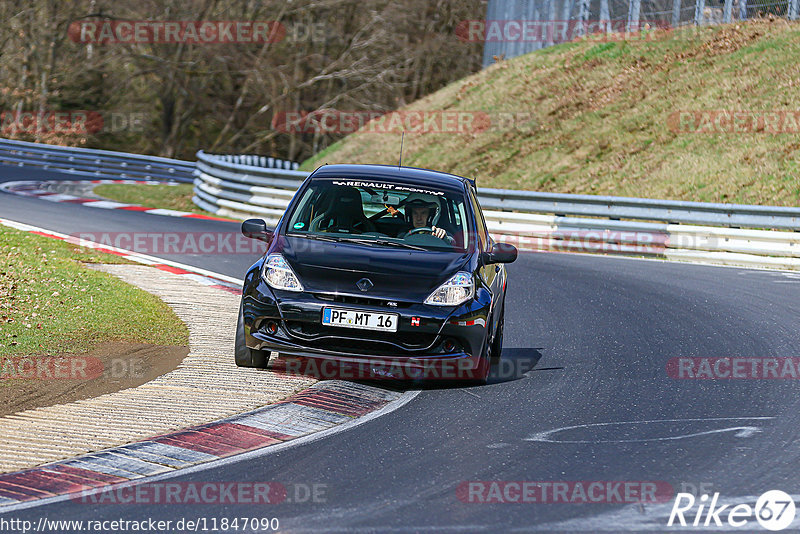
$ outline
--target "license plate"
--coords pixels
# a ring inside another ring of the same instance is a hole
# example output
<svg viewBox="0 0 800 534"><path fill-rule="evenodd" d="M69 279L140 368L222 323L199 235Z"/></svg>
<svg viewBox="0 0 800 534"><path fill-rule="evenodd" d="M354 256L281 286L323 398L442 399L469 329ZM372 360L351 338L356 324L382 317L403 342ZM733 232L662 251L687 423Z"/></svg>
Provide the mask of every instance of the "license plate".
<svg viewBox="0 0 800 534"><path fill-rule="evenodd" d="M323 308L322 325L343 327L392 332L397 332L398 314L388 314L336 308Z"/></svg>

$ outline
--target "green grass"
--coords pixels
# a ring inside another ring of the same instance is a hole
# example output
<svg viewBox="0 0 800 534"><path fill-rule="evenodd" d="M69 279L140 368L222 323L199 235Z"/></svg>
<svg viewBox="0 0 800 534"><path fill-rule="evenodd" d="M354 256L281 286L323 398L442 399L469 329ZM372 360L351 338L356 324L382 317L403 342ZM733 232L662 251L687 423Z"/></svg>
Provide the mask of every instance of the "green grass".
<svg viewBox="0 0 800 534"><path fill-rule="evenodd" d="M499 128L463 133L406 133L403 163L407 165L432 168L475 178L480 186L586 194L598 194L704 201L783 205L800 205L800 133L683 133L670 130L668 119L674 112L714 110L749 111L800 110L800 24L778 19L710 27L649 31L647 39L635 38L622 42L581 41L562 44L498 63L407 106L407 110L428 111L448 110L526 113L531 118L513 128ZM303 163L301 169L310 170L323 163L396 163L400 142L398 133L354 133Z"/></svg>
<svg viewBox="0 0 800 534"><path fill-rule="evenodd" d="M594 46L585 52L583 56L585 60L590 60L590 59L603 56L608 59L612 59L620 57L624 53L623 46L618 46L618 43L614 42L609 42L600 44Z"/></svg>
<svg viewBox="0 0 800 534"><path fill-rule="evenodd" d="M167 185L163 184L104 184L94 188L94 193L101 196L118 202L141 205L146 207L175 210L214 216L218 216L200 208L192 202L193 192L192 184Z"/></svg>
<svg viewBox="0 0 800 534"><path fill-rule="evenodd" d="M125 283L111 275L87 268L82 263L129 263L113 255L102 254L64 242L0 226L0 356L9 356L85 352L97 344L108 341L124 341L165 345L188 345L188 329L167 305L155 296Z"/></svg>

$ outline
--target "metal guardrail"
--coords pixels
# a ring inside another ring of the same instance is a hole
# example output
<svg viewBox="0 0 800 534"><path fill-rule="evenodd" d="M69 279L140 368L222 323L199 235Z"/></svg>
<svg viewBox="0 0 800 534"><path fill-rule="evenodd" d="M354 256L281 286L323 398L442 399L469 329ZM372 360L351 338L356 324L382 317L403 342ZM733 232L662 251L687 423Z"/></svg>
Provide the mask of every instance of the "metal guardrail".
<svg viewBox="0 0 800 534"><path fill-rule="evenodd" d="M189 183L193 181L194 162L151 156L91 149L58 146L5 139L0 139L0 164L24 167L33 167L71 174L101 178L130 178L150 180L170 180Z"/></svg>
<svg viewBox="0 0 800 534"><path fill-rule="evenodd" d="M261 217L273 224L277 222L294 193L309 173L296 170L299 164L278 159L257 156L219 155L207 154L201 150L197 154L194 187L194 203L205 210L224 216L244 218L253 215Z"/></svg>
<svg viewBox="0 0 800 534"><path fill-rule="evenodd" d="M800 270L800 208L707 203L546 193L511 190L479 188L479 199L490 231L497 240L514 244L523 250L632 254L691 261ZM297 163L254 155L212 155L199 150L196 163L156 157L98 150L64 147L0 139L0 164L37 167L76 175L103 178L129 178L194 182L194 203L212 213L239 218L260 217L273 224L277 223L296 190L309 173L297 170Z"/></svg>
<svg viewBox="0 0 800 534"><path fill-rule="evenodd" d="M558 194L511 190L479 188L478 193L490 231L497 240L512 243L524 250L538 250L646 255L671 259L800 270L800 208L691 202L603 196ZM273 224L277 223L293 194L309 173L297 171L297 164L252 156L218 156L198 151L193 201L203 209L225 216L243 218L258 216Z"/></svg>
<svg viewBox="0 0 800 534"><path fill-rule="evenodd" d="M562 216L571 215L609 219L629 219L677 224L697 224L714 226L800 230L800 207L782 207L647 199L641 198L566 194L500 189L478 188L480 203L484 209L533 213L555 214ZM262 157L258 164L255 156L215 156L199 150L195 185L212 184L223 192L227 190L238 192L234 200L243 204L242 208L250 202L256 205L265 203L264 195L273 194L289 198L309 173L294 170L298 164ZM238 158L252 158L239 160L249 163L233 163ZM280 191L265 191L263 187L276 189Z"/></svg>
<svg viewBox="0 0 800 534"><path fill-rule="evenodd" d="M800 230L800 207L784 207L660 200L625 197L578 195L495 189L478 189L482 207L497 209L621 219L631 219L657 221L679 224L699 224L715 226Z"/></svg>

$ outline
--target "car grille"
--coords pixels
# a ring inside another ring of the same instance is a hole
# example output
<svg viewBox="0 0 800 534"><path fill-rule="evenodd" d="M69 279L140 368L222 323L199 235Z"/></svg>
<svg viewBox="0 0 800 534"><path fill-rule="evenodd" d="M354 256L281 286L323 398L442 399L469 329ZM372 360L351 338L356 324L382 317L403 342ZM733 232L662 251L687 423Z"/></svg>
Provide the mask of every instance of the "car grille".
<svg viewBox="0 0 800 534"><path fill-rule="evenodd" d="M395 301L391 301L386 299L382 299L341 295L317 294L313 295L318 299L324 301L344 304L359 305L363 305L383 307L393 309L407 308L411 306L411 303ZM393 302L396 306L389 306L388 302Z"/></svg>
<svg viewBox="0 0 800 534"><path fill-rule="evenodd" d="M405 332L397 333L348 329L326 326L316 323L296 321L285 321L286 328L291 335L301 339L307 344L340 352L358 352L368 354L388 354L397 353L398 349L405 351L418 351L427 349L435 343L438 336L434 334L412 333Z"/></svg>

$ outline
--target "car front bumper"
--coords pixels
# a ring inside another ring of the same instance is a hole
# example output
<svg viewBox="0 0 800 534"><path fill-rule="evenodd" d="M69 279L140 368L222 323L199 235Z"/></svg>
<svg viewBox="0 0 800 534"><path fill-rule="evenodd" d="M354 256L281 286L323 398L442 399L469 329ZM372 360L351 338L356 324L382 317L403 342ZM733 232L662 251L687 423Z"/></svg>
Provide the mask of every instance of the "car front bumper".
<svg viewBox="0 0 800 534"><path fill-rule="evenodd" d="M466 303L453 307L439 307L397 300L390 306L389 301L354 295L340 295L272 290L257 274L248 277L243 296L243 314L245 341L248 348L280 353L287 371L326 378L457 379L474 380L486 375L489 363L483 356L489 328L488 320L492 295L484 288L478 288L475 297ZM398 314L397 332L389 333L322 325L322 314L325 307Z"/></svg>

